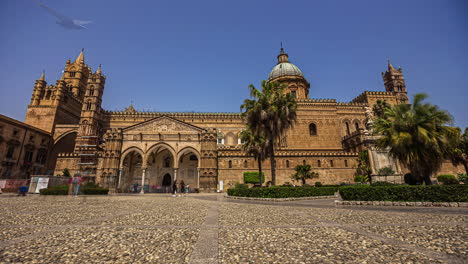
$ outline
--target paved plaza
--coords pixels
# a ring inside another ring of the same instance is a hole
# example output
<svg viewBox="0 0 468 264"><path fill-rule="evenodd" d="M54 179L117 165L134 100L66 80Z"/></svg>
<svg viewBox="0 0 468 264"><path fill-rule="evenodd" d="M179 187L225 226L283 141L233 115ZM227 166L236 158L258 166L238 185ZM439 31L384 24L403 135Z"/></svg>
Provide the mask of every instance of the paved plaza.
<svg viewBox="0 0 468 264"><path fill-rule="evenodd" d="M7 263L464 263L468 262L468 208L368 207L334 207L332 199L289 202L264 202L233 200L225 198L219 194L194 194L180 197L150 195L68 197L38 196L18 197L0 196L2 208L0 219L0 263Z"/></svg>

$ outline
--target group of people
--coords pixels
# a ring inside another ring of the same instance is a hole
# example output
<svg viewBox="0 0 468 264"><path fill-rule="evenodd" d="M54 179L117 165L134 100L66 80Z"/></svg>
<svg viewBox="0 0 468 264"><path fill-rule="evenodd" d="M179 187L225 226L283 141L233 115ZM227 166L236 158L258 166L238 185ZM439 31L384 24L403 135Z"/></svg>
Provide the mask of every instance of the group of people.
<svg viewBox="0 0 468 264"><path fill-rule="evenodd" d="M180 193L189 193L190 189L190 186L187 184L186 186L183 180L181 180L179 184L177 180L174 180L173 184L172 185L172 192L174 196L176 194L179 189L180 191Z"/></svg>

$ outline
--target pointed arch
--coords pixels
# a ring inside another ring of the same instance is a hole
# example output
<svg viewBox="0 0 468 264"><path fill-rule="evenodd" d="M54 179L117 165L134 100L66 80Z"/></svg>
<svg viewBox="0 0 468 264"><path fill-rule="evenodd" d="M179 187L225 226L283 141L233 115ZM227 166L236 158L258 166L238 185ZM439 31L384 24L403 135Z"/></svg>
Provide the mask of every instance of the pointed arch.
<svg viewBox="0 0 468 264"><path fill-rule="evenodd" d="M128 148L124 151L123 151L120 159L119 168L121 168L123 167L123 163L125 159L126 156L130 153L134 151L141 155L143 163L142 166L146 165L146 162L144 153L139 147L133 146Z"/></svg>

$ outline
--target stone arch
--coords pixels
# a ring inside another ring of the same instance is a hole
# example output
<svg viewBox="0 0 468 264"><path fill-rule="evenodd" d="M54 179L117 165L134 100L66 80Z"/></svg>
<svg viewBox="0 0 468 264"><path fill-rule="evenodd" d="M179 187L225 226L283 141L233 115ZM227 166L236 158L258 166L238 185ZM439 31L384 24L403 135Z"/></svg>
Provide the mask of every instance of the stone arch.
<svg viewBox="0 0 468 264"><path fill-rule="evenodd" d="M135 151L140 154L143 160L143 166L145 161L144 157L145 157L144 153L140 148L135 146L132 146L126 149L126 150L122 152L120 161L119 166L119 168L121 168L123 167L123 163L126 156L133 151Z"/></svg>
<svg viewBox="0 0 468 264"><path fill-rule="evenodd" d="M225 138L224 144L227 145L232 146L237 145L238 142L237 137L233 132L230 132L226 134L224 138Z"/></svg>
<svg viewBox="0 0 468 264"><path fill-rule="evenodd" d="M145 166L147 163L147 159L153 151L160 147L162 147L168 150L171 154L174 160L174 167L177 168L176 165L177 165L176 158L178 157L173 147L168 144L163 142L160 142L155 144L148 149L145 154L146 154L144 158L144 162Z"/></svg>
<svg viewBox="0 0 468 264"><path fill-rule="evenodd" d="M317 129L317 125L313 122L309 124L309 135L312 136L316 136L318 133Z"/></svg>
<svg viewBox="0 0 468 264"><path fill-rule="evenodd" d="M351 133L351 121L349 119L346 119L342 120L342 130L343 136L350 135Z"/></svg>
<svg viewBox="0 0 468 264"><path fill-rule="evenodd" d="M361 123L359 120L355 119L354 119L352 123L352 126L355 131L360 131L358 130L362 128Z"/></svg>
<svg viewBox="0 0 468 264"><path fill-rule="evenodd" d="M47 174L50 174L54 172L56 166L57 158L59 153L71 153L74 151L77 134L77 130L71 130L66 132L61 135L55 140L53 145L51 149L50 150L48 157L47 170Z"/></svg>
<svg viewBox="0 0 468 264"><path fill-rule="evenodd" d="M177 163L181 162L180 161L180 158L184 155L190 153L190 152L197 156L198 162L198 167L200 167L201 163L201 156L199 152L199 151L192 147L188 146L180 150L177 154Z"/></svg>

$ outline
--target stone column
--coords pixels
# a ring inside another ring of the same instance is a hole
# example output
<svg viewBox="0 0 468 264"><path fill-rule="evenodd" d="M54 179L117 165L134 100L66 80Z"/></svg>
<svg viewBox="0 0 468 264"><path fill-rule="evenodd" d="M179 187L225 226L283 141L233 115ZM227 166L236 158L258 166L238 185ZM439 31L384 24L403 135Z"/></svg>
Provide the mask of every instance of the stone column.
<svg viewBox="0 0 468 264"><path fill-rule="evenodd" d="M143 168L142 171L142 185L141 183L142 187L140 193L143 194L144 194L144 192L145 178L146 168Z"/></svg>
<svg viewBox="0 0 468 264"><path fill-rule="evenodd" d="M177 180L177 169L179 168L174 168L174 181Z"/></svg>
<svg viewBox="0 0 468 264"><path fill-rule="evenodd" d="M197 168L197 188L199 189L200 188L199 183L200 185L200 170L201 169Z"/></svg>
<svg viewBox="0 0 468 264"><path fill-rule="evenodd" d="M120 168L118 171L118 177L117 188L120 188L121 183L122 171L124 169Z"/></svg>

